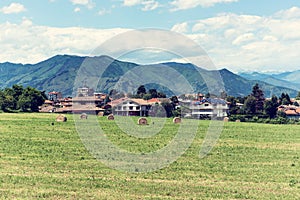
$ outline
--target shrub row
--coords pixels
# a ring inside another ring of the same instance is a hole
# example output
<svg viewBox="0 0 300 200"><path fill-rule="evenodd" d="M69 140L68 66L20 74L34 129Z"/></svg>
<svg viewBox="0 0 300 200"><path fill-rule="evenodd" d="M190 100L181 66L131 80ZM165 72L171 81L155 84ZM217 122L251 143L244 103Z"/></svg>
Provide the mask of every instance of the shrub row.
<svg viewBox="0 0 300 200"><path fill-rule="evenodd" d="M230 121L234 121L239 120L242 122L250 122L259 123L276 124L300 124L299 120L295 119L290 119L282 117L277 117L273 119L270 119L268 116L264 115L253 115L255 116L249 115L231 115L229 118Z"/></svg>

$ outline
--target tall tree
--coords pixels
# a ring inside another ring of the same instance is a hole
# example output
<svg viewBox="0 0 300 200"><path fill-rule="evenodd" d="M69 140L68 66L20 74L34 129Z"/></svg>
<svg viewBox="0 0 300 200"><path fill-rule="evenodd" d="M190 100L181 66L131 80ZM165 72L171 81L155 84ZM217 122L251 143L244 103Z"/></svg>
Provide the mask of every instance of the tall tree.
<svg viewBox="0 0 300 200"><path fill-rule="evenodd" d="M276 117L277 109L278 105L279 107L278 99L274 94L271 99L272 100L265 101L264 106L265 113L270 117L268 118L274 118Z"/></svg>
<svg viewBox="0 0 300 200"><path fill-rule="evenodd" d="M174 108L172 104L173 103L171 103L167 101L163 101L162 103L161 101L161 104L164 108L166 113L166 117L172 117L173 115Z"/></svg>
<svg viewBox="0 0 300 200"><path fill-rule="evenodd" d="M226 99L227 102L228 100L229 104L229 113L235 115L233 114L237 114L239 109L237 105L237 101L235 97L231 96L227 96Z"/></svg>
<svg viewBox="0 0 300 200"><path fill-rule="evenodd" d="M28 87L24 89L23 93L19 96L18 105L19 109L24 112L28 111L31 112L38 112L39 110L39 106L41 106L44 102L45 98L44 100L42 93L34 88L30 87Z"/></svg>
<svg viewBox="0 0 300 200"><path fill-rule="evenodd" d="M165 94L162 92L158 92L158 98L166 98L166 94Z"/></svg>
<svg viewBox="0 0 300 200"><path fill-rule="evenodd" d="M205 98L210 98L211 96L212 95L208 92L205 96Z"/></svg>
<svg viewBox="0 0 300 200"><path fill-rule="evenodd" d="M142 86L139 86L137 90L137 94L141 96L141 97L145 94L147 93L146 89L144 85L140 85Z"/></svg>
<svg viewBox="0 0 300 200"><path fill-rule="evenodd" d="M254 96L250 95L249 95L246 100L245 99L244 105L243 107L246 114L255 114L256 112L256 98Z"/></svg>
<svg viewBox="0 0 300 200"><path fill-rule="evenodd" d="M158 97L158 93L156 89L149 89L148 93L151 95L151 98L157 98Z"/></svg>
<svg viewBox="0 0 300 200"><path fill-rule="evenodd" d="M298 91L298 93L296 97L296 100L300 100L300 91Z"/></svg>
<svg viewBox="0 0 300 200"><path fill-rule="evenodd" d="M286 93L282 93L280 99L280 104L283 105L288 105L292 104L292 103L288 94Z"/></svg>
<svg viewBox="0 0 300 200"><path fill-rule="evenodd" d="M10 111L15 110L15 102L13 96L6 93L4 92L6 91L0 91L0 109L4 111L5 112L6 112Z"/></svg>
<svg viewBox="0 0 300 200"><path fill-rule="evenodd" d="M255 113L262 113L264 108L264 102L265 100L263 91L261 90L257 82L253 87L252 90L251 97L252 95L255 99Z"/></svg>

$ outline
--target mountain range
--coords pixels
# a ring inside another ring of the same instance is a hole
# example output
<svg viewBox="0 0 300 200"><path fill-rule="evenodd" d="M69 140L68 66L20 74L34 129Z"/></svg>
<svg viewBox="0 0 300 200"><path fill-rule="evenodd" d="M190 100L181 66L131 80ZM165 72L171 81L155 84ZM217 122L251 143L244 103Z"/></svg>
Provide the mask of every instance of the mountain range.
<svg viewBox="0 0 300 200"><path fill-rule="evenodd" d="M275 86L279 86L289 88L295 90L300 91L300 70L298 70L296 71L289 72L277 73L270 74L266 73L253 72L245 73L247 72L239 73L238 74L238 75L249 80L257 80L265 82L271 84Z"/></svg>
<svg viewBox="0 0 300 200"><path fill-rule="evenodd" d="M89 57L66 55L58 55L36 64L30 64L0 63L0 88L10 87L14 84L21 84L25 86L31 86L43 91L49 92L54 90L62 92L64 96L72 96L76 77L79 70L84 62L86 73L89 77L89 80L99 81L97 86L94 90L100 92L108 92L116 86L120 80L127 73L142 65L134 63L117 60L108 56L101 56ZM146 66L148 69L163 66L175 70L188 81L195 91L203 93L212 92L207 88L213 88L217 91L220 84L220 80L223 80L225 92L229 95L236 96L246 96L251 93L253 85L258 83L263 90L267 98L273 94L279 96L282 92L287 93L292 97L296 96L299 89L300 91L300 80L296 79L299 77L300 71L271 75L259 73L245 73L235 74L226 69L216 70L207 70L192 64L170 62L168 63L155 64ZM145 88L155 88L160 91L164 92L168 95L171 95L171 91L164 86L157 83L148 83ZM167 80L178 79L169 73L165 73L163 69L161 75ZM127 86L131 84L135 85L135 78L130 79L122 82ZM99 71L104 66L108 66L99 78ZM153 78L154 74L146 74L144 78ZM221 77L221 79L216 79L216 77ZM82 79L82 85L85 84Z"/></svg>

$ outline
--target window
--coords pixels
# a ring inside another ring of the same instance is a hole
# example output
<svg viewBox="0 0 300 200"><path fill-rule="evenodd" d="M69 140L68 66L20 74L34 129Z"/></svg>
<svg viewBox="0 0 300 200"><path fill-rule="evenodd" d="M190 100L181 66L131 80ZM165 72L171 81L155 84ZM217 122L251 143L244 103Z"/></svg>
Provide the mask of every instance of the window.
<svg viewBox="0 0 300 200"><path fill-rule="evenodd" d="M129 106L129 110L133 110L133 106Z"/></svg>
<svg viewBox="0 0 300 200"><path fill-rule="evenodd" d="M205 107L209 106L209 104L205 103L207 104L204 104Z"/></svg>
<svg viewBox="0 0 300 200"><path fill-rule="evenodd" d="M137 105L136 110L140 110L140 106L138 106Z"/></svg>

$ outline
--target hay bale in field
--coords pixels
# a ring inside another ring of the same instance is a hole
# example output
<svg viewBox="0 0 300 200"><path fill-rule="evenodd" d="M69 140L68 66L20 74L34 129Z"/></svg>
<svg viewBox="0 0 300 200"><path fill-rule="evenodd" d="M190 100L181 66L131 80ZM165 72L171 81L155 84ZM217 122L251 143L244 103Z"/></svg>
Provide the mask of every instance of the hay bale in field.
<svg viewBox="0 0 300 200"><path fill-rule="evenodd" d="M56 119L57 122L66 122L67 121L67 117L64 115L61 114L57 116Z"/></svg>
<svg viewBox="0 0 300 200"><path fill-rule="evenodd" d="M100 112L99 111L98 116L103 117L104 116L104 112Z"/></svg>
<svg viewBox="0 0 300 200"><path fill-rule="evenodd" d="M87 119L88 117L89 116L85 113L83 113L80 115L80 119Z"/></svg>
<svg viewBox="0 0 300 200"><path fill-rule="evenodd" d="M229 118L228 117L224 117L223 121L225 122L229 122Z"/></svg>
<svg viewBox="0 0 300 200"><path fill-rule="evenodd" d="M111 114L107 116L107 119L110 120L114 120L114 116L115 115Z"/></svg>
<svg viewBox="0 0 300 200"><path fill-rule="evenodd" d="M242 121L238 119L234 122L240 122Z"/></svg>
<svg viewBox="0 0 300 200"><path fill-rule="evenodd" d="M147 124L147 119L143 117L142 117L138 119L138 124L141 125L147 125L148 123Z"/></svg>
<svg viewBox="0 0 300 200"><path fill-rule="evenodd" d="M173 123L177 124L180 123L181 123L181 118L177 117L173 118Z"/></svg>

